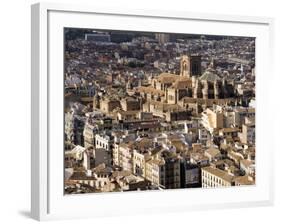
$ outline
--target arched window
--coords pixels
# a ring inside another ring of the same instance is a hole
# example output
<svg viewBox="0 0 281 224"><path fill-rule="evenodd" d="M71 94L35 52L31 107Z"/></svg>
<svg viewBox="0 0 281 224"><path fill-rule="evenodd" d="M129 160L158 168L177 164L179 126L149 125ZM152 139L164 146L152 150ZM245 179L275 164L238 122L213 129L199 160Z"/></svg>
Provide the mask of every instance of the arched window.
<svg viewBox="0 0 281 224"><path fill-rule="evenodd" d="M183 62L183 72L185 72L187 67L186 62Z"/></svg>

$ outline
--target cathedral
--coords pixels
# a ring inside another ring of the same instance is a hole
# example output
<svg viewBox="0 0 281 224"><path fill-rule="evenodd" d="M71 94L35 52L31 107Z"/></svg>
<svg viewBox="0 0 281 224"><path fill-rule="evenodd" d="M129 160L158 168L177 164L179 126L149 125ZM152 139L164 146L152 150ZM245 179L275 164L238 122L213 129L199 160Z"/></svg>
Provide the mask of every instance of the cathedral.
<svg viewBox="0 0 281 224"><path fill-rule="evenodd" d="M110 113L117 108L121 108L125 111L132 110L127 108L129 108L138 106L138 110L142 110L145 112L153 112L154 115L168 117L174 115L171 113L178 113L174 116L181 116L181 112L186 115L186 109L188 108L197 113L202 111L203 107L207 107L214 104L222 104L235 103L234 92L234 81L229 82L223 77L219 76L214 68L214 64L210 63L209 67L202 73L201 56L192 56L182 55L180 62L180 69L179 74L163 73L149 80L149 85L140 85L137 87L132 87L132 85L129 81L126 86L126 93L133 99L125 102L125 98L120 97L118 94L112 96L108 93L101 97L99 97L97 93L93 99L93 109L99 109L106 113ZM128 107L127 104L135 104Z"/></svg>
<svg viewBox="0 0 281 224"><path fill-rule="evenodd" d="M180 66L180 74L163 73L151 80L151 86L146 87L142 86L137 89L141 95L145 96L146 99L160 101L164 103L172 104L176 104L185 97L197 99L224 99L228 98L233 97L234 91L234 83L227 83L226 78L221 78L213 67L213 63L212 62L202 75L201 60L201 56L187 56L185 55L181 57Z"/></svg>

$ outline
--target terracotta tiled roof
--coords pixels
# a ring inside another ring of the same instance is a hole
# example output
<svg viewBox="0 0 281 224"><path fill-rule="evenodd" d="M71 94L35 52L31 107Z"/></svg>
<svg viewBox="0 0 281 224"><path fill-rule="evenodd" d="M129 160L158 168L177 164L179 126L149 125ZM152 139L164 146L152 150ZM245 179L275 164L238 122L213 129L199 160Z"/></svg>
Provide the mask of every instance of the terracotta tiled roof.
<svg viewBox="0 0 281 224"><path fill-rule="evenodd" d="M182 89L191 88L192 86L192 80L190 79L179 79L177 80L176 80L174 84L172 86L173 88L178 89Z"/></svg>
<svg viewBox="0 0 281 224"><path fill-rule="evenodd" d="M164 94L164 91L158 90L152 87L146 87L142 86L140 87L139 87L135 90L138 92L149 93L151 94L164 96L165 92Z"/></svg>
<svg viewBox="0 0 281 224"><path fill-rule="evenodd" d="M165 84L172 83L176 81L176 80L180 78L180 76L178 75L167 73L163 73L161 74L156 78L160 83Z"/></svg>
<svg viewBox="0 0 281 224"><path fill-rule="evenodd" d="M232 182L232 181L234 177L226 172L222 170L216 168L210 167L203 167L202 170L204 170L206 172L211 173L211 174L216 176L228 182Z"/></svg>

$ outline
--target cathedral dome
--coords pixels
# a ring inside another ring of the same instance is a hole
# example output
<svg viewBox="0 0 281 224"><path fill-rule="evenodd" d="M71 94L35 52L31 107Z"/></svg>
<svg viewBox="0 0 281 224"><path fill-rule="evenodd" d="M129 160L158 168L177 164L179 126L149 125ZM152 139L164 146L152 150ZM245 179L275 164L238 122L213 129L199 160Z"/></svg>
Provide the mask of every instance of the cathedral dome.
<svg viewBox="0 0 281 224"><path fill-rule="evenodd" d="M217 75L215 70L211 68L208 68L203 74L203 75L199 77L199 80L203 81L205 80L209 82L213 82L221 80L221 78Z"/></svg>

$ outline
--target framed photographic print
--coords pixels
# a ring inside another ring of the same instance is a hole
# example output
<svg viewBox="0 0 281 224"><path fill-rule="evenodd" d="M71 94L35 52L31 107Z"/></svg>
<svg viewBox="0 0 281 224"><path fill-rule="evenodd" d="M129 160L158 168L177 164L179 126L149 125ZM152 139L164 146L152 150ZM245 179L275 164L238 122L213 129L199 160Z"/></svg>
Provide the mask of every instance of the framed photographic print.
<svg viewBox="0 0 281 224"><path fill-rule="evenodd" d="M269 130L271 125L269 96L271 92L270 81L273 75L271 68L273 42L272 38L273 20L269 18L205 14L198 13L113 9L96 9L96 7L39 3L32 6L32 197L32 217L39 220L64 218L91 217L218 208L269 205L273 202L273 167L272 163L273 147Z"/></svg>

